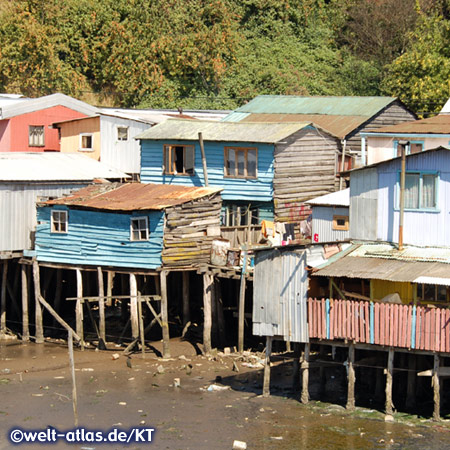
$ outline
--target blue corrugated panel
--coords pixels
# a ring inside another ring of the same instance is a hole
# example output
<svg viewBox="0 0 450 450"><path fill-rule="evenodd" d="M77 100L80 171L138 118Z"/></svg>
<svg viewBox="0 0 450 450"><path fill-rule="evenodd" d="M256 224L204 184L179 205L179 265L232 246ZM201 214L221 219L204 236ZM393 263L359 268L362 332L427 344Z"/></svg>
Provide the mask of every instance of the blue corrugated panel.
<svg viewBox="0 0 450 450"><path fill-rule="evenodd" d="M161 266L161 254L163 246L163 233L164 213L159 211L153 212L140 212L136 214L121 214L106 212L70 209L69 214L68 234L50 233L50 207L39 207L38 212L38 225L36 231L36 254L39 261L55 262L67 264L141 268L154 269ZM130 220L131 216L147 216L149 220L150 236L149 241L130 241ZM63 206L57 208L64 210Z"/></svg>
<svg viewBox="0 0 450 450"><path fill-rule="evenodd" d="M272 201L273 195L273 174L274 146L269 144L254 144L239 142L222 143L218 142L204 142L207 163L209 186L223 187L222 196L223 200L238 200L249 201L253 200L266 201ZM174 145L193 145L193 141L173 141L163 142L159 141L143 140L141 146L141 182L146 183L174 184L190 186L204 186L204 179L201 154L199 144L195 142L195 176L182 176L166 175L162 174L163 160L163 144ZM258 147L258 179L224 178L224 147Z"/></svg>

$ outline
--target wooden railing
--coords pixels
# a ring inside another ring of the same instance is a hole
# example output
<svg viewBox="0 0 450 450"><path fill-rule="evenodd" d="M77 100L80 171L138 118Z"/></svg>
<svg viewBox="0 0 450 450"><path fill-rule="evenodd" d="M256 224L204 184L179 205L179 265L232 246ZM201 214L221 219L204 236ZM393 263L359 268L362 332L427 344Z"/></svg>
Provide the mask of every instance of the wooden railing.
<svg viewBox="0 0 450 450"><path fill-rule="evenodd" d="M249 244L249 245L258 243L260 237L261 229L261 225L252 225L248 226L221 226L221 237L230 241L231 248L239 248L243 244Z"/></svg>
<svg viewBox="0 0 450 450"><path fill-rule="evenodd" d="M346 300L310 299L308 301L308 321L309 337L329 340L340 339L346 339L360 343L443 352L450 352L450 309L374 302Z"/></svg>

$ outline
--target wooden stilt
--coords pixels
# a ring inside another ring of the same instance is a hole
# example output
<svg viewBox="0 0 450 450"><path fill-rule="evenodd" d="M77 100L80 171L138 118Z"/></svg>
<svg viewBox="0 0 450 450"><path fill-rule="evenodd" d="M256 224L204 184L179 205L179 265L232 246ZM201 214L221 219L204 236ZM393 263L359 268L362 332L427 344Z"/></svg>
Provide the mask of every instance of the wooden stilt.
<svg viewBox="0 0 450 450"><path fill-rule="evenodd" d="M74 417L74 426L78 428L78 420L77 397L76 381L75 374L74 357L73 348L73 340L72 331L68 331L68 336L69 361L71 373L72 383L72 398Z"/></svg>
<svg viewBox="0 0 450 450"><path fill-rule="evenodd" d="M309 365L310 345L309 343L305 343L304 349L302 353L301 361L302 383L301 402L306 405L309 401Z"/></svg>
<svg viewBox="0 0 450 450"><path fill-rule="evenodd" d="M107 297L106 304L108 307L112 306L112 296L114 281L115 274L114 272L108 271L107 274Z"/></svg>
<svg viewBox="0 0 450 450"><path fill-rule="evenodd" d="M286 342L286 352L290 353L291 351L291 343L289 338Z"/></svg>
<svg viewBox="0 0 450 450"><path fill-rule="evenodd" d="M183 312L183 316L182 320L183 324L183 329L190 320L190 301L189 297L190 285L190 273L185 270L182 274L182 292Z"/></svg>
<svg viewBox="0 0 450 450"><path fill-rule="evenodd" d="M273 339L271 336L267 336L266 339L265 360L264 367L263 390L263 397L269 397L270 393L270 358L272 350L272 343Z"/></svg>
<svg viewBox="0 0 450 450"><path fill-rule="evenodd" d="M77 289L76 313L76 333L80 336L80 340L81 350L84 350L85 343L84 342L83 318L83 305L82 301L83 293L83 285L82 274L80 269L76 269Z"/></svg>
<svg viewBox="0 0 450 450"><path fill-rule="evenodd" d="M405 408L411 411L415 406L415 402L416 380L416 355L412 354L408 354L408 367L407 386L407 390Z"/></svg>
<svg viewBox="0 0 450 450"><path fill-rule="evenodd" d="M167 272L163 270L160 274L161 312L162 329L163 345L163 357L166 358L170 357L170 339L168 317L168 307L167 284Z"/></svg>
<svg viewBox="0 0 450 450"><path fill-rule="evenodd" d="M41 294L40 287L40 271L38 263L35 259L33 262L33 277L34 281L35 301L35 343L43 343L44 341L43 325L42 310L41 305L39 301L39 298Z"/></svg>
<svg viewBox="0 0 450 450"><path fill-rule="evenodd" d="M245 276L247 264L247 252L244 247L244 259L241 276L240 285L239 297L238 318L238 350L241 354L244 350L244 332L245 310L245 302L246 280L246 276Z"/></svg>
<svg viewBox="0 0 450 450"><path fill-rule="evenodd" d="M434 366L432 378L433 395L434 403L433 420L438 421L440 420L440 382L439 373L440 363L440 359L438 354L434 354Z"/></svg>
<svg viewBox="0 0 450 450"><path fill-rule="evenodd" d="M226 344L226 330L224 312L223 308L222 287L220 279L217 279L215 285L215 296L217 312L217 322L218 328L219 344L222 349Z"/></svg>
<svg viewBox="0 0 450 450"><path fill-rule="evenodd" d="M29 324L28 301L28 266L22 263L21 267L22 283L22 341L25 342L29 341Z"/></svg>
<svg viewBox="0 0 450 450"><path fill-rule="evenodd" d="M103 341L103 343L106 343L105 314L105 302L103 297L105 296L104 289L104 284L103 275L101 267L97 267L98 281L99 303L99 331L100 337Z"/></svg>
<svg viewBox="0 0 450 450"><path fill-rule="evenodd" d="M348 379L348 390L346 408L349 410L355 410L355 371L354 367L355 357L355 347L353 343L350 343L348 351L348 359L347 363L348 365L347 370L348 368L348 373L347 377Z"/></svg>
<svg viewBox="0 0 450 450"><path fill-rule="evenodd" d="M129 276L130 292L130 314L131 320L132 338L135 339L139 337L138 313L137 308L137 286L136 275L131 272Z"/></svg>
<svg viewBox="0 0 450 450"><path fill-rule="evenodd" d="M293 366L293 376L292 385L293 389L295 392L299 390L300 386L300 344L298 343L294 343L294 348L293 349L294 353Z"/></svg>
<svg viewBox="0 0 450 450"><path fill-rule="evenodd" d="M204 354L209 354L211 350L211 333L212 317L211 300L212 296L211 292L213 285L213 277L206 273L203 276L203 307L204 317L203 340Z"/></svg>
<svg viewBox="0 0 450 450"><path fill-rule="evenodd" d="M394 350L391 346L388 353L388 362L386 374L386 386L385 395L386 393L385 402L385 411L386 415L392 415L394 406L393 407L392 394L393 373L394 367Z"/></svg>
<svg viewBox="0 0 450 450"><path fill-rule="evenodd" d="M8 260L4 260L2 266L2 274L1 289L0 312L0 333L6 333L6 296L7 282Z"/></svg>
<svg viewBox="0 0 450 450"><path fill-rule="evenodd" d="M138 309L139 328L139 332L141 341L141 345L142 355L144 359L145 357L145 342L144 325L142 309L142 302L140 298L140 294L138 291L138 305L137 303Z"/></svg>

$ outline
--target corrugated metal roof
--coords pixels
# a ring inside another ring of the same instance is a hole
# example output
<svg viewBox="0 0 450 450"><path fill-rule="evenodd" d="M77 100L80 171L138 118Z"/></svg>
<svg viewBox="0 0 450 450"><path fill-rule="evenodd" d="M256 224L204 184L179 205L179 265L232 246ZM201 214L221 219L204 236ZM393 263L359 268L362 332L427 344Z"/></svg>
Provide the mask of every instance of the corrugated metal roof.
<svg viewBox="0 0 450 450"><path fill-rule="evenodd" d="M444 280L450 278L450 249L442 248L422 248L409 246L400 252L391 244L363 244L356 246L355 250L335 261L328 264L313 274L319 276L376 279L401 282L415 282L422 277L431 276L443 282L435 284L446 284Z"/></svg>
<svg viewBox="0 0 450 450"><path fill-rule="evenodd" d="M349 188L338 191L328 194L323 195L310 200L304 203L312 205L325 206L343 206L349 207L349 195L350 189Z"/></svg>
<svg viewBox="0 0 450 450"><path fill-rule="evenodd" d="M45 152L27 152L25 153L19 152L0 153L0 181L30 181L34 182L39 181L91 181L96 178L117 179L122 179L130 177L123 172L109 167L87 156L73 153Z"/></svg>
<svg viewBox="0 0 450 450"><path fill-rule="evenodd" d="M374 134L381 133L391 133L428 134L450 134L450 115L438 115L433 117L425 119L410 122L406 122L391 126L380 128L373 132Z"/></svg>
<svg viewBox="0 0 450 450"><path fill-rule="evenodd" d="M173 140L179 140L198 141L198 133L201 132L205 141L238 142L248 142L275 143L280 141L311 124L308 123L279 123L275 124L218 122L214 121L200 121L178 120L172 119L157 125L137 136L136 139Z"/></svg>
<svg viewBox="0 0 450 450"><path fill-rule="evenodd" d="M91 115L95 114L99 111L99 109L86 103L61 93L57 93L33 99L28 98L16 100L3 105L0 110L0 119L5 119L23 114L32 112L60 105L87 115Z"/></svg>
<svg viewBox="0 0 450 450"><path fill-rule="evenodd" d="M70 196L45 202L45 204L52 205L62 205L75 206L92 209L103 210L124 211L147 210L160 210L164 208L181 204L203 197L211 195L221 191L221 188L188 187L184 186L149 184L134 183L122 184L113 183L109 184L103 184L91 185L76 192Z"/></svg>
<svg viewBox="0 0 450 450"><path fill-rule="evenodd" d="M362 116L369 118L376 114L396 100L394 97L369 97L345 96L341 97L335 96L309 96L261 95L236 110L238 112L244 112L270 114L314 114Z"/></svg>
<svg viewBox="0 0 450 450"><path fill-rule="evenodd" d="M368 117L364 116L336 115L304 114L249 114L239 123L290 123L295 122L312 123L327 131L337 137L343 139L348 135L367 121Z"/></svg>

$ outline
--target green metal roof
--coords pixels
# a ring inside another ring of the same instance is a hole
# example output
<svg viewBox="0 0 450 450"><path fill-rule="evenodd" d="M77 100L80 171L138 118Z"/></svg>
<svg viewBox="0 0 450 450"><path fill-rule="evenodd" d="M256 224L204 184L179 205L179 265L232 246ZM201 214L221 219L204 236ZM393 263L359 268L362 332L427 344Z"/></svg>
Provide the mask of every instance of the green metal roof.
<svg viewBox="0 0 450 450"><path fill-rule="evenodd" d="M167 140L175 140L198 141L198 134L201 133L204 141L237 142L275 143L284 139L311 124L309 123L235 123L211 121L183 120L179 120L171 119L152 127L136 137L136 139Z"/></svg>
<svg viewBox="0 0 450 450"><path fill-rule="evenodd" d="M286 114L317 114L340 115L346 115L371 117L396 100L394 97L359 97L348 96L344 97L326 96L314 96L310 97L300 96L266 95L262 95L255 98L248 103L237 109L235 113L231 113L232 119L237 120L232 114L241 113Z"/></svg>

